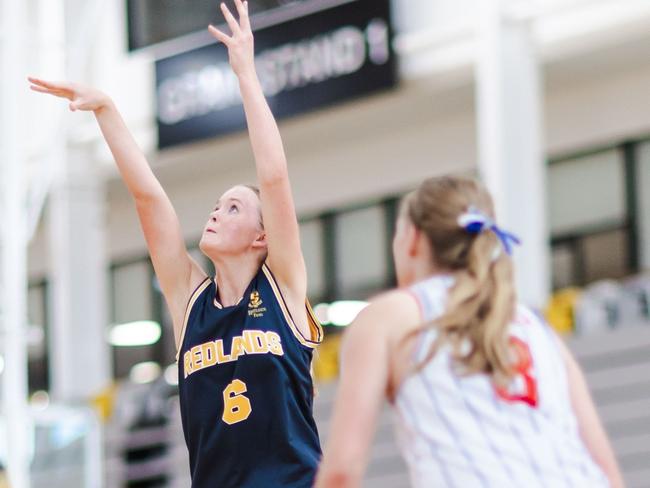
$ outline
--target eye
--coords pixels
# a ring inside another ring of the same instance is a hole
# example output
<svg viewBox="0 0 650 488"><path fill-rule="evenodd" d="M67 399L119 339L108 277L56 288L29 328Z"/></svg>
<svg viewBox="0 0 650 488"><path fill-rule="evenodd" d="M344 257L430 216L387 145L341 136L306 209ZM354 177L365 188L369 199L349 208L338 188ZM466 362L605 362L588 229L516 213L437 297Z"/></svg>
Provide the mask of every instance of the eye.
<svg viewBox="0 0 650 488"><path fill-rule="evenodd" d="M235 205L231 205L229 208L228 213L238 213L239 208Z"/></svg>

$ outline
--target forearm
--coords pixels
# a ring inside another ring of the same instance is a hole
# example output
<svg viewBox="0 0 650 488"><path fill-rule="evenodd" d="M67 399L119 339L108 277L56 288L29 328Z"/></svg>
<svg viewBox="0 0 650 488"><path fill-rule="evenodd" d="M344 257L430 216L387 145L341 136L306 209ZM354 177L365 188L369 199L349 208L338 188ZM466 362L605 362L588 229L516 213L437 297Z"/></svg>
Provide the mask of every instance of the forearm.
<svg viewBox="0 0 650 488"><path fill-rule="evenodd" d="M624 482L614 453L609 442L607 435L594 410L589 417L588 421L589 427L581 426L581 435L594 460L601 468L607 477L612 488L624 488Z"/></svg>
<svg viewBox="0 0 650 488"><path fill-rule="evenodd" d="M246 118L250 140L255 160L258 180L262 185L287 178L287 165L281 137L277 124L264 95L262 88L255 72L251 69L251 72L243 75L239 75L239 82Z"/></svg>
<svg viewBox="0 0 650 488"><path fill-rule="evenodd" d="M315 483L314 488L356 488L361 486L362 476L346 471L345 470L327 465L321 465Z"/></svg>
<svg viewBox="0 0 650 488"><path fill-rule="evenodd" d="M189 288L192 268L179 222L171 202L153 173L146 159L133 138L115 106L110 101L101 108L95 111L96 118L106 141L112 153L123 180L135 200L137 213L153 265L164 296L173 317L175 336L180 332L178 326Z"/></svg>
<svg viewBox="0 0 650 488"><path fill-rule="evenodd" d="M604 459L601 459L600 464L608 479L611 485L611 488L624 488L625 484L619 467L613 452L610 448Z"/></svg>
<svg viewBox="0 0 650 488"><path fill-rule="evenodd" d="M564 360L567 371L571 403L578 421L579 431L584 443L594 460L601 468L609 480L612 488L624 488L624 482L614 453L603 425L598 414L590 393L586 380L577 362L563 341L558 337L557 342Z"/></svg>
<svg viewBox="0 0 650 488"><path fill-rule="evenodd" d="M145 200L159 197L164 194L163 190L151 169L144 155L128 129L114 103L110 100L99 109L94 111L98 124L112 154L122 178L131 194L138 200Z"/></svg>

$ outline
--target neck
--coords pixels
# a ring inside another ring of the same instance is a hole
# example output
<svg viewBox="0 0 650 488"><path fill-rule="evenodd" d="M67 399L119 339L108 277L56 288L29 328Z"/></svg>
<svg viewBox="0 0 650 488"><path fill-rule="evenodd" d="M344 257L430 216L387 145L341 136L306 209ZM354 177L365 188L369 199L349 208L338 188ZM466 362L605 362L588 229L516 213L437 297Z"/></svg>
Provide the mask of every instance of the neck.
<svg viewBox="0 0 650 488"><path fill-rule="evenodd" d="M446 272L446 270L440 268L435 265L428 256L425 256L416 263L414 264L412 278L412 282L415 283L423 280L427 278L435 275L442 274Z"/></svg>
<svg viewBox="0 0 650 488"><path fill-rule="evenodd" d="M241 256L229 256L224 259L212 259L216 272L215 279L220 303L225 307L235 305L242 297L253 278L259 269L261 263L259 255L248 254Z"/></svg>

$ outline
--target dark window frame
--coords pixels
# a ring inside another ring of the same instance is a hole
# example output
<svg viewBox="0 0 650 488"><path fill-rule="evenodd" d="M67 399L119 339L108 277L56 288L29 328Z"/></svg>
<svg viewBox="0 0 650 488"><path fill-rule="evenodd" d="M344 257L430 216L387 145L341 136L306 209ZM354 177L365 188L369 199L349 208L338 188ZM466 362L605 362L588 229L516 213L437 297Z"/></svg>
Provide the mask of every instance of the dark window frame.
<svg viewBox="0 0 650 488"><path fill-rule="evenodd" d="M629 139L613 144L603 145L587 150L568 153L558 157L553 157L548 160L548 169L552 166L585 157L593 156L614 150L619 153L623 171L625 197L625 218L621 221L604 221L596 225L587 226L564 233L551 234L550 238L551 254L555 248L568 245L573 248L574 258L574 275L576 282L571 286L584 286L589 284L586 278L585 260L580 248L583 240L591 236L619 230L625 232L627 236L627 244L628 268L631 273L636 273L640 271L639 227L638 190L635 179L639 163L638 149L644 143L650 142L650 138Z"/></svg>

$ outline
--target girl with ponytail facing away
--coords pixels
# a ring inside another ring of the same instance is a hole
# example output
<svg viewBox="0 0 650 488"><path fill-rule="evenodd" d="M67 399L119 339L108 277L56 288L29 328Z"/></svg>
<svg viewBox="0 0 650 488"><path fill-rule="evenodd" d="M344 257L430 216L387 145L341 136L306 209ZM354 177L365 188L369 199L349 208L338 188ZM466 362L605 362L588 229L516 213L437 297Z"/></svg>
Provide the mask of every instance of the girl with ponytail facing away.
<svg viewBox="0 0 650 488"><path fill-rule="evenodd" d="M395 407L397 441L409 469L412 487L623 487L623 482L611 448L577 364L556 334L528 308L517 303L511 254L518 238L497 226L492 201L486 189L475 180L451 177L429 179L402 201L392 248L399 287L374 299L347 330L341 353L342 372L328 441L315 487L360 487L377 420L384 398Z"/></svg>

